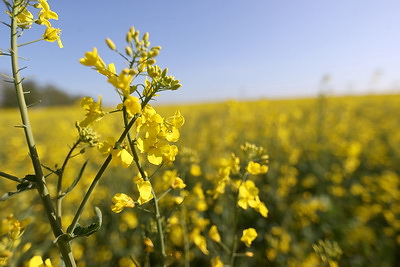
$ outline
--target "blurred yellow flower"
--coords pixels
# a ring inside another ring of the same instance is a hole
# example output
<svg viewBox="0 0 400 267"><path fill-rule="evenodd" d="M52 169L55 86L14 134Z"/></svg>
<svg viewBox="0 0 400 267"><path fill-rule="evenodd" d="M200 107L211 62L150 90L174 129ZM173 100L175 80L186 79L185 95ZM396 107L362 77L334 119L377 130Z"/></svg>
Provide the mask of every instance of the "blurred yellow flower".
<svg viewBox="0 0 400 267"><path fill-rule="evenodd" d="M250 161L246 169L249 173L255 175L267 173L268 169L268 166L266 165L262 165L258 163L251 161Z"/></svg>
<svg viewBox="0 0 400 267"><path fill-rule="evenodd" d="M53 266L50 260L51 259L46 259L44 262L41 256L33 256L29 261L28 266L31 267L51 267Z"/></svg>
<svg viewBox="0 0 400 267"><path fill-rule="evenodd" d="M254 240L258 235L255 229L253 228L249 228L244 230L241 239L241 241L244 242L247 247L249 247Z"/></svg>
<svg viewBox="0 0 400 267"><path fill-rule="evenodd" d="M224 266L222 261L221 261L219 256L212 258L211 261L211 266L214 267L222 267Z"/></svg>
<svg viewBox="0 0 400 267"><path fill-rule="evenodd" d="M221 242L221 238L216 225L215 225L211 226L211 227L209 231L209 235L212 240L218 243Z"/></svg>

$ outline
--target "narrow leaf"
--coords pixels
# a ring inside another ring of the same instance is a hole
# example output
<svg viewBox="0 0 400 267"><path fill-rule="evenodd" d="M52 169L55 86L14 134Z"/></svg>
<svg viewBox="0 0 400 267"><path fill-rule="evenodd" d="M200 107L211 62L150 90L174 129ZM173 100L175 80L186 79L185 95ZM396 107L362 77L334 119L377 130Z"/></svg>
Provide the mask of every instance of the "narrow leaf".
<svg viewBox="0 0 400 267"><path fill-rule="evenodd" d="M88 162L87 160L83 165L78 175L74 180L72 184L68 187L65 193L66 194L67 194L73 190L73 189L78 183L82 177L83 173Z"/></svg>

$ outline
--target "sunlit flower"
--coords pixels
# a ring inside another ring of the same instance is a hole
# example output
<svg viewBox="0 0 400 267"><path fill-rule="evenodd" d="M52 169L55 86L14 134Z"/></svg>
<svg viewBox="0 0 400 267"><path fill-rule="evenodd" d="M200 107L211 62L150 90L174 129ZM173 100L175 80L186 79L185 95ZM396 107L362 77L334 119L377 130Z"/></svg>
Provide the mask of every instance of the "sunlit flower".
<svg viewBox="0 0 400 267"><path fill-rule="evenodd" d="M128 114L132 117L136 114L141 112L141 107L140 100L136 97L129 95L128 95L124 102L124 105Z"/></svg>
<svg viewBox="0 0 400 267"><path fill-rule="evenodd" d="M93 51L86 52L84 58L82 58L80 59L80 63L86 66L91 66L98 70L102 70L106 68L106 66L104 62L100 56L98 54L97 48L95 47L94 46Z"/></svg>
<svg viewBox="0 0 400 267"><path fill-rule="evenodd" d="M17 9L17 14L16 18L18 27L23 29L27 29L30 28L34 20L33 18L34 18L31 12L24 6L19 6ZM5 12L11 16L12 14L7 11Z"/></svg>
<svg viewBox="0 0 400 267"><path fill-rule="evenodd" d="M140 195L138 199L138 203L141 205L153 199L152 191L152 187L150 182L145 180L141 178L140 180L136 182L138 190Z"/></svg>
<svg viewBox="0 0 400 267"><path fill-rule="evenodd" d="M60 36L61 30L57 28L49 27L48 27L43 35L43 39L46 41L51 42L57 41L59 47L62 48L63 48L63 45L61 41Z"/></svg>
<svg viewBox="0 0 400 267"><path fill-rule="evenodd" d="M127 195L123 193L116 193L112 199L112 202L115 204L111 206L111 210L116 213L120 213L123 209L127 207L132 208L135 206L133 199Z"/></svg>
<svg viewBox="0 0 400 267"><path fill-rule="evenodd" d="M48 27L51 27L51 23L47 20L51 19L58 20L58 14L50 9L50 7L46 0L39 0L39 3L34 6L37 8L41 8L41 9L38 16L39 18L39 22L37 23L45 25Z"/></svg>
<svg viewBox="0 0 400 267"><path fill-rule="evenodd" d="M102 97L103 96L99 95L98 100L98 102L94 102L94 100L90 97L84 97L81 102L81 107L87 111L85 120L84 120L78 124L82 127L86 127L91 124L100 120L105 114L101 107L102 103Z"/></svg>

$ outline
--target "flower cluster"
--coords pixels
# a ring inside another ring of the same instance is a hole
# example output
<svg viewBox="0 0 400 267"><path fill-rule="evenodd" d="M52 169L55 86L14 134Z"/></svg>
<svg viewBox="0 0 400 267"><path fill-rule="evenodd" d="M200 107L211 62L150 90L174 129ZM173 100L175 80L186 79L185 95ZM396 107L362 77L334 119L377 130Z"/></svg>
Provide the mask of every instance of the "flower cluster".
<svg viewBox="0 0 400 267"><path fill-rule="evenodd" d="M15 9L16 19L19 28L23 30L31 28L32 24L35 23L41 25L45 25L46 29L43 35L43 39L49 42L57 41L60 48L64 47L63 46L60 37L61 30L57 28L52 27L50 19L58 20L58 14L51 10L47 0L37 0L33 1L16 1ZM36 19L34 16L26 7L32 3L30 2L38 2L34 4L33 3L33 7L39 10ZM13 15L9 12L6 12L11 16Z"/></svg>

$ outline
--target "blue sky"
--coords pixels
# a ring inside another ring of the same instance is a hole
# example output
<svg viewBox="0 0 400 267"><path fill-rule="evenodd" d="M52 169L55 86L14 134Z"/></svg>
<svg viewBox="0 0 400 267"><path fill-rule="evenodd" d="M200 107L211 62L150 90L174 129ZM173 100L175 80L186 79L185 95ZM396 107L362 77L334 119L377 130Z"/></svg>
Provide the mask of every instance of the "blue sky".
<svg viewBox="0 0 400 267"><path fill-rule="evenodd" d="M112 103L118 99L104 77L89 68L79 64L79 58L96 46L106 63L117 62L121 59L106 47L104 39L109 36L123 51L125 34L131 25L143 33L149 31L151 44L163 46L157 62L162 67L168 67L171 74L180 79L183 86L179 91L163 93L159 100L167 103L205 101L267 97L287 97L308 96L317 94L321 79L326 73L332 77L329 87L337 93L381 92L400 85L400 19L398 15L400 1L342 0L329 1L313 0L292 1L284 0L215 0L189 1L177 0L131 1L123 0L109 1L97 0L75 1L49 1L51 8L59 14L59 21L54 21L53 26L61 28L64 48L59 50L56 43L38 43L21 48L22 55L29 58L29 69L23 73L27 76L35 75L35 79L42 84L54 84L71 93L95 96L102 94L106 103ZM40 36L44 27L38 26L25 33L21 41L28 41ZM8 59L3 56L0 60L0 72L8 71ZM3 36L0 40L0 48L8 48L8 40ZM7 28L0 25L0 35L7 36ZM6 20L7 16L2 12L0 20Z"/></svg>

